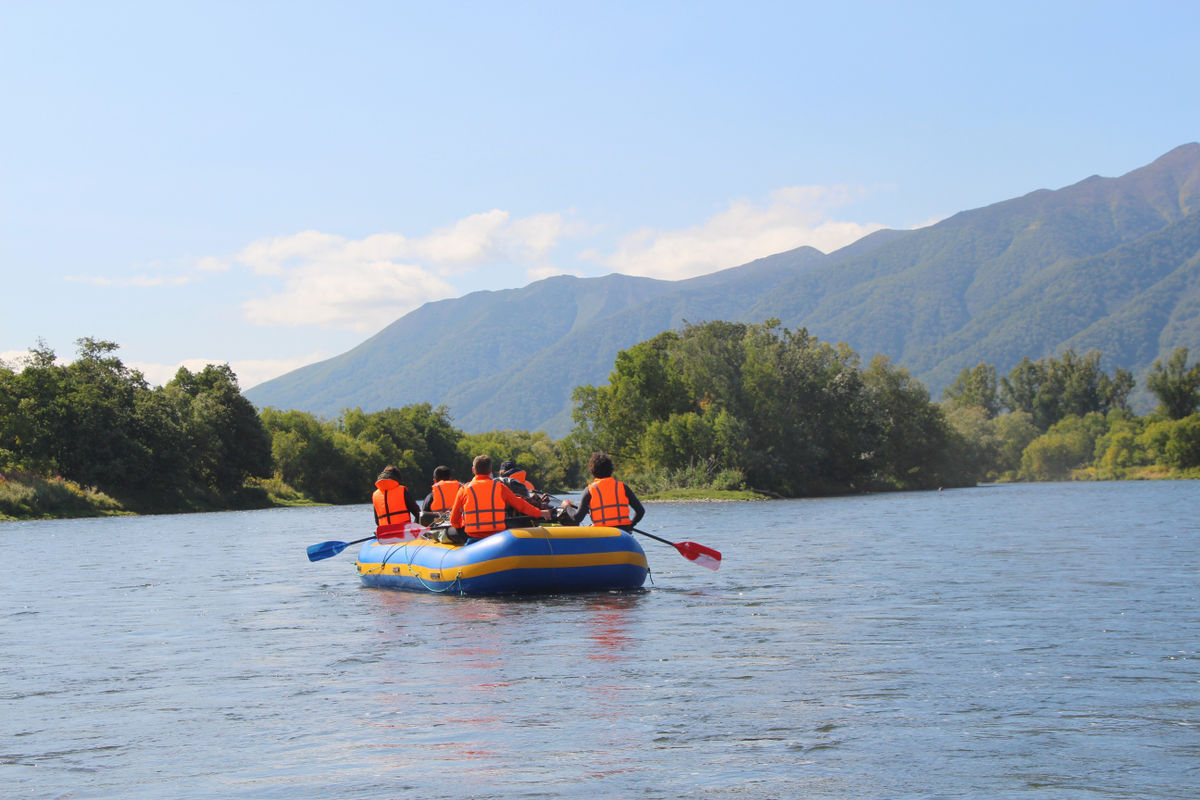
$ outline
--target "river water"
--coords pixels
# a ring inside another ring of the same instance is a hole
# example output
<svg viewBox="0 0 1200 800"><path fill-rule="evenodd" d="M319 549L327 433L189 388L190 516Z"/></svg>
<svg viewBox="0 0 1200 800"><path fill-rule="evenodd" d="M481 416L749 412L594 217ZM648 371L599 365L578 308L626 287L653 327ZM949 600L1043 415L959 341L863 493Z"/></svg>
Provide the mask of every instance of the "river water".
<svg viewBox="0 0 1200 800"><path fill-rule="evenodd" d="M328 561L307 562L306 545L369 535L371 515L367 506L0 524L0 798L1180 798L1200 796L1200 482L993 485L954 491L753 503L650 504L642 527L670 539L697 541L724 552L721 571L700 570L669 546L644 538L654 581L641 593L494 599L389 592L359 587L352 548Z"/></svg>

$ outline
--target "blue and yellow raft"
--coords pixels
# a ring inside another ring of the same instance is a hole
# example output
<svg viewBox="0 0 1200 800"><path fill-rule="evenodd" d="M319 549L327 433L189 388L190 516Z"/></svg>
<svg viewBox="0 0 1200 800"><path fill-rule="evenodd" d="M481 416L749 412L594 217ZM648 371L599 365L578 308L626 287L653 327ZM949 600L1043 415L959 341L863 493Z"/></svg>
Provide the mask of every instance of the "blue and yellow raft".
<svg viewBox="0 0 1200 800"><path fill-rule="evenodd" d="M613 527L524 527L500 532L462 547L423 538L401 544L373 541L364 544L357 555L357 569L364 585L370 587L474 595L521 593L548 593L637 589L643 585L649 572L644 550L630 534Z"/></svg>

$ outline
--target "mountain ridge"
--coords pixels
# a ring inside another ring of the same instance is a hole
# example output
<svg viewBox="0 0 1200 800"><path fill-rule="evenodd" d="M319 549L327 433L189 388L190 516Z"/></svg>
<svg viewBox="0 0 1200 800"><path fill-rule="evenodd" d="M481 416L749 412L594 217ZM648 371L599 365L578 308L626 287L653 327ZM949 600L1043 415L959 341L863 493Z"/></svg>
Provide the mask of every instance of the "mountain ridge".
<svg viewBox="0 0 1200 800"><path fill-rule="evenodd" d="M1200 144L1189 142L1116 179L1092 176L1058 190L1040 189L983 207L962 211L927 227L907 231L879 230L829 255L805 246L690 279L667 281L615 274L594 278L555 276L515 289L479 292L425 304L340 356L300 369L245 391L253 402L332 416L351 406L371 410L417 402L445 404L464 431L517 427L563 435L569 427L571 390L581 383L604 383L617 352L667 329L717 319L755 323L772 316L830 342L845 341L866 359L879 352L906 367L936 395L963 368L985 361L1004 373L1022 357L1039 358L1068 348L1104 350L1107 367L1123 366L1141 377L1152 362L1178 346L1200 347ZM446 343L453 345L455 359L444 358Z"/></svg>

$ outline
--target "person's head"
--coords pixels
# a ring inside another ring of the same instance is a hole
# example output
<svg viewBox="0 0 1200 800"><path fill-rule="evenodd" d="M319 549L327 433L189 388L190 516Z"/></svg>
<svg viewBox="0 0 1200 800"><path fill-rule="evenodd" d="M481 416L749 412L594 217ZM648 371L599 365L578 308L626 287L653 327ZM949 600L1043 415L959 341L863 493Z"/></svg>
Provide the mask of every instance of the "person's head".
<svg viewBox="0 0 1200 800"><path fill-rule="evenodd" d="M486 455L477 455L473 461L472 468L475 475L491 475L492 465L490 456Z"/></svg>
<svg viewBox="0 0 1200 800"><path fill-rule="evenodd" d="M445 466L439 466L434 469L433 478L435 482L450 480L452 477L452 473L449 467Z"/></svg>
<svg viewBox="0 0 1200 800"><path fill-rule="evenodd" d="M499 474L502 478L518 471L518 466L515 461L509 460L501 462L499 469Z"/></svg>
<svg viewBox="0 0 1200 800"><path fill-rule="evenodd" d="M402 482L401 474L397 467L393 465L387 465L376 478L376 483L384 481L394 481L398 484Z"/></svg>
<svg viewBox="0 0 1200 800"><path fill-rule="evenodd" d="M602 452L594 452L590 458L588 464L588 468L591 474L597 478L604 478L611 477L613 473L613 463L610 456Z"/></svg>

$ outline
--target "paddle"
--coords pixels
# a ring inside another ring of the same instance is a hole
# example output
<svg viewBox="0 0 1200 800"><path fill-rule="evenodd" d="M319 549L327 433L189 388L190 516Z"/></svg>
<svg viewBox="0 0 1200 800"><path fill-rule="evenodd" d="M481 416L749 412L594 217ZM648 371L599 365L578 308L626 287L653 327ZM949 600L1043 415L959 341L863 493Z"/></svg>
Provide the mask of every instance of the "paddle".
<svg viewBox="0 0 1200 800"><path fill-rule="evenodd" d="M417 538L429 529L414 523L410 522L378 526L374 535L350 542L328 541L309 546L307 552L309 560L314 562L332 557L340 553L349 546L375 539L391 541L395 540L406 541Z"/></svg>
<svg viewBox="0 0 1200 800"><path fill-rule="evenodd" d="M696 564L715 571L719 569L722 556L719 551L691 541L685 541L676 543L639 529L632 527L633 531L666 544L670 544L683 556Z"/></svg>

